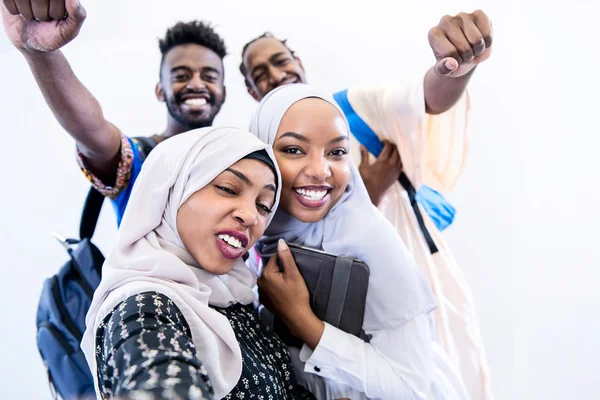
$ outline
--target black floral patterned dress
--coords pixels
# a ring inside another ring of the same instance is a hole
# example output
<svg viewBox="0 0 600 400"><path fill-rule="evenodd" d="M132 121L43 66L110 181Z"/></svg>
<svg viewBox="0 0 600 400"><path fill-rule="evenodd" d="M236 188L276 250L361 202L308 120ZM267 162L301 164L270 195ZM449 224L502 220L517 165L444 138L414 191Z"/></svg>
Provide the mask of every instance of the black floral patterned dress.
<svg viewBox="0 0 600 400"><path fill-rule="evenodd" d="M241 378L237 385L224 399L284 400L289 399L314 399L313 395L303 387L297 384L290 356L286 346L275 333L262 323L258 314L252 304L246 305L237 304L226 308L213 308L227 317L234 331L242 352L243 361Z"/></svg>
<svg viewBox="0 0 600 400"><path fill-rule="evenodd" d="M96 355L99 387L102 398L137 399L213 399L213 392L208 374L198 358L189 327L180 310L167 296L154 292L147 292L130 297L118 305L99 326L96 333ZM296 383L289 354L286 347L276 335L262 323L252 305L243 306L238 304L227 308L213 308L228 318L239 342L243 357L242 373L237 385L225 399L283 400L288 399L314 399L312 394Z"/></svg>

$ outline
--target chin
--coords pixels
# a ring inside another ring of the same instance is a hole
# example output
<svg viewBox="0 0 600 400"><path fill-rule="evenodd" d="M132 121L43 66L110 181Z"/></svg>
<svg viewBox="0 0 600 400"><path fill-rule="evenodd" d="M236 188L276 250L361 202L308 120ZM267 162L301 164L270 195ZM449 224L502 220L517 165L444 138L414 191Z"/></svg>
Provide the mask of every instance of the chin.
<svg viewBox="0 0 600 400"><path fill-rule="evenodd" d="M184 117L188 125L196 125L209 123L211 120L211 116L208 114L203 113L201 114L197 114L185 115Z"/></svg>
<svg viewBox="0 0 600 400"><path fill-rule="evenodd" d="M221 260L219 262L207 263L206 266L202 266L202 269L212 274L217 275L223 275L227 274L232 271L236 264L237 260L230 260L226 259L225 261Z"/></svg>
<svg viewBox="0 0 600 400"><path fill-rule="evenodd" d="M304 209L300 210L293 210L290 213L293 217L304 223L312 223L317 222L323 219L328 213L329 209L323 209L311 210Z"/></svg>

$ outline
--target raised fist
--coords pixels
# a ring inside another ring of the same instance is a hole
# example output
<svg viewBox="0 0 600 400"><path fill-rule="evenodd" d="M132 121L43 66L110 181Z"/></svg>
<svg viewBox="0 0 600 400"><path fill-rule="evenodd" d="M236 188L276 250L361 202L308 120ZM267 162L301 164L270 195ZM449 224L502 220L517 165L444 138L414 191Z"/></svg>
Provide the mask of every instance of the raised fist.
<svg viewBox="0 0 600 400"><path fill-rule="evenodd" d="M4 28L9 39L20 51L28 51L51 52L62 47L77 36L86 17L86 11L78 0L2 0L2 6L0 6Z"/></svg>
<svg viewBox="0 0 600 400"><path fill-rule="evenodd" d="M464 75L491 56L492 34L491 22L483 11L478 10L472 13L461 13L455 16L447 15L441 18L440 23L429 31L429 42L437 61L434 70L439 76L459 77Z"/></svg>

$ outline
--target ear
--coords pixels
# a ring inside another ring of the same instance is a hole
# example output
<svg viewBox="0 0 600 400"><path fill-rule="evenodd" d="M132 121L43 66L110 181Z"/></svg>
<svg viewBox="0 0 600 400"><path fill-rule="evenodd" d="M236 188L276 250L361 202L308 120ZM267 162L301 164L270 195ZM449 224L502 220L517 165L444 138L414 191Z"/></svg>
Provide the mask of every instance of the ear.
<svg viewBox="0 0 600 400"><path fill-rule="evenodd" d="M155 94L157 98L160 102L165 102L165 97L163 88L161 83L160 82L156 84L155 90Z"/></svg>
<svg viewBox="0 0 600 400"><path fill-rule="evenodd" d="M223 102L225 102L227 95L227 93L226 86L223 86Z"/></svg>
<svg viewBox="0 0 600 400"><path fill-rule="evenodd" d="M254 99L255 101L260 102L263 96L260 96L258 91L255 89L255 85L252 84L246 75L244 78L247 91Z"/></svg>
<svg viewBox="0 0 600 400"><path fill-rule="evenodd" d="M258 102L260 102L262 98L263 97L259 95L258 92L253 89L249 87L247 87L247 90L250 95Z"/></svg>

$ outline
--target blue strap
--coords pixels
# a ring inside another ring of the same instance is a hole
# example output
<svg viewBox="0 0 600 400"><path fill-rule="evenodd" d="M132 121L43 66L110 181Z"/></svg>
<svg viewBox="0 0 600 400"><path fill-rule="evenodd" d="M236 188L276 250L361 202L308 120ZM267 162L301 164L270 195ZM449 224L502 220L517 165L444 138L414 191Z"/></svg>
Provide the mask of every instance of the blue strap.
<svg viewBox="0 0 600 400"><path fill-rule="evenodd" d="M425 210L436 225L439 231L442 231L452 224L456 211L456 210L444 197L441 193L423 184L416 194L416 200Z"/></svg>
<svg viewBox="0 0 600 400"><path fill-rule="evenodd" d="M348 100L347 89L334 94L334 98L348 119L352 133L360 143L366 147L369 152L378 157L383 148L383 145L375 133L356 113ZM456 211L454 207L446 200L442 194L423 184L415 196L416 201L423 207L441 232L453 222Z"/></svg>
<svg viewBox="0 0 600 400"><path fill-rule="evenodd" d="M378 157L383 149L383 145L379 138L367 124L358 116L349 102L347 96L347 89L345 90L334 94L334 98L346 116L348 120L352 133L360 143L366 147L368 151L372 153L376 157Z"/></svg>

